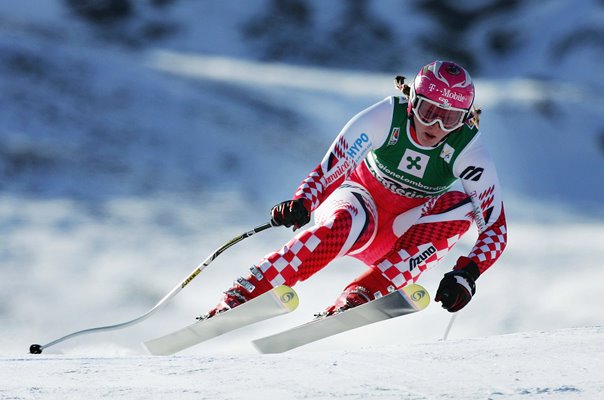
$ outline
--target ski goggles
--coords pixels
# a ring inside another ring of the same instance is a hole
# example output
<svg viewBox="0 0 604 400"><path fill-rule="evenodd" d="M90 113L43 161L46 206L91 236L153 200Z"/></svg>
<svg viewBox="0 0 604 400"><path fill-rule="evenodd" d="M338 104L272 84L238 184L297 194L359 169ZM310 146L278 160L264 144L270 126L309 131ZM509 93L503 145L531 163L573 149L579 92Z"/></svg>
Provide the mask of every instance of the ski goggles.
<svg viewBox="0 0 604 400"><path fill-rule="evenodd" d="M467 110L452 107L448 108L444 108L438 103L423 97L418 97L417 105L414 108L415 114L420 123L426 126L431 126L438 122L441 129L446 132L450 132L462 126L468 112Z"/></svg>

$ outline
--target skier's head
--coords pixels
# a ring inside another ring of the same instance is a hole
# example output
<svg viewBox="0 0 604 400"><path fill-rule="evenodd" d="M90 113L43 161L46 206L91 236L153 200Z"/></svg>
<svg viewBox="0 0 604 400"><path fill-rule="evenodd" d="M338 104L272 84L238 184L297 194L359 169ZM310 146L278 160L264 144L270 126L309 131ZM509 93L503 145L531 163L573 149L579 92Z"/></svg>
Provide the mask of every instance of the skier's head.
<svg viewBox="0 0 604 400"><path fill-rule="evenodd" d="M462 126L471 111L475 93L473 82L468 72L456 63L448 61L435 61L422 68L416 76L411 86L410 91L408 111L410 116L415 115L417 121L426 126L431 126L437 123L443 131L450 132Z"/></svg>

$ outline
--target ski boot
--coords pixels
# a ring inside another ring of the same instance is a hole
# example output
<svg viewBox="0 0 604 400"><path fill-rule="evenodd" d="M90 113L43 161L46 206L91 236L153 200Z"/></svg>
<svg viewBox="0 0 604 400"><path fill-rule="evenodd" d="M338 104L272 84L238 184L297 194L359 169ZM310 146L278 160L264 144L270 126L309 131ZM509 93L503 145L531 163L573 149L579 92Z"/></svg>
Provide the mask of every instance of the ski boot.
<svg viewBox="0 0 604 400"><path fill-rule="evenodd" d="M240 305L274 288L264 277L261 271L255 266L249 269L251 273L246 277L240 277L234 282L232 287L225 291L218 304L204 315L196 318L199 320L204 320L212 317L219 313L227 311Z"/></svg>
<svg viewBox="0 0 604 400"><path fill-rule="evenodd" d="M337 299L334 304L330 306L322 312L314 315L317 318L321 318L336 314L376 299L397 289L380 271L371 268L348 285Z"/></svg>

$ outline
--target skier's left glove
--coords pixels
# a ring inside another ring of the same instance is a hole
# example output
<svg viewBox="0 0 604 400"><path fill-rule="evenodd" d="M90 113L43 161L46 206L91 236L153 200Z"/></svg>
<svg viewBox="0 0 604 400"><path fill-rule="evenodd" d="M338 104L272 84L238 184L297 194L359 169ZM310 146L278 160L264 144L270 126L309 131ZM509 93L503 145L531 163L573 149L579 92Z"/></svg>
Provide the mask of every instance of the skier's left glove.
<svg viewBox="0 0 604 400"><path fill-rule="evenodd" d="M274 206L271 211L271 222L273 226L282 226L289 227L293 226L295 230L307 224L310 220L310 212L307 204L308 200L299 197L298 199L285 201Z"/></svg>
<svg viewBox="0 0 604 400"><path fill-rule="evenodd" d="M475 279L473 278L471 273L464 269L460 269L446 273L441 281L435 296L435 302L441 302L443 308L450 312L456 312L460 310L469 303L476 291L475 284Z"/></svg>

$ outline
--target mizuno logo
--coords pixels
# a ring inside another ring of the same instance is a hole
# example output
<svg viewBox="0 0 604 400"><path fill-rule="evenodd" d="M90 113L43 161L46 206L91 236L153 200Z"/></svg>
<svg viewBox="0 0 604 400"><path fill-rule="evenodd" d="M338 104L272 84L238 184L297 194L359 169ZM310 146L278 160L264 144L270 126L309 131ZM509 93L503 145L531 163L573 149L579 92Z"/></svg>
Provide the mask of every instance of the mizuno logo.
<svg viewBox="0 0 604 400"><path fill-rule="evenodd" d="M410 270L410 271L417 267L431 255L435 253L436 253L436 249L434 246L430 246L429 248L422 252L419 256L410 258L409 264Z"/></svg>

